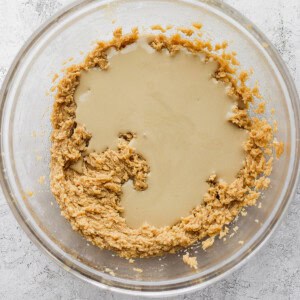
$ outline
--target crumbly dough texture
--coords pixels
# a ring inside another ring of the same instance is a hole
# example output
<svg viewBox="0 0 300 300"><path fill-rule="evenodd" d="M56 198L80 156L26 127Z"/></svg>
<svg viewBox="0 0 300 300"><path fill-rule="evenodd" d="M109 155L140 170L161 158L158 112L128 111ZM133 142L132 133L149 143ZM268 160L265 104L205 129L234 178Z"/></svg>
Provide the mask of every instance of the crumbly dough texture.
<svg viewBox="0 0 300 300"><path fill-rule="evenodd" d="M196 269L194 270L198 269L198 266L197 257L192 257L188 254L190 253L186 253L186 254L182 256L183 262L186 264L191 268Z"/></svg>
<svg viewBox="0 0 300 300"><path fill-rule="evenodd" d="M51 181L51 189L61 209L62 214L71 224L73 229L79 232L89 241L101 248L114 250L121 256L128 258L161 255L167 252L173 253L182 247L186 247L204 238L209 239L204 245L204 249L212 245L216 235L224 232L224 228L237 216L243 207L255 205L263 189L268 188L270 181L268 177L272 171L274 146L278 155L283 152L283 144L274 139L274 129L266 119L248 116L248 106L253 100L261 97L257 86L250 88L246 84L249 74L244 72L237 73L236 53L226 52L227 43L213 45L209 42L198 39L190 39L178 33L168 37L163 33L153 36L149 44L158 51L166 48L173 56L183 48L194 53L204 53L207 59L213 59L220 64L214 78L229 84L229 93L238 97L239 105L234 108L230 121L249 132L249 137L245 145L245 162L236 179L230 183L220 182L214 174L208 178L209 187L202 204L193 209L190 215L182 218L176 225L159 228L148 225L135 229L129 228L121 214L123 209L120 205L120 198L122 194L122 186L129 178L133 180L135 189L140 190L147 188L147 178L150 168L147 162L128 145L133 136L133 132L120 136L117 150L108 149L101 153L92 152L84 155L83 173L79 174L69 166L82 158L91 137L90 133L82 126L76 123L76 104L74 100L74 92L79 84L81 71L95 68L108 69L107 51L111 48L119 50L138 40L138 31L135 27L130 34L124 35L119 27L114 33L113 39L108 42L98 42L94 50L90 52L82 63L67 68L63 77L58 84L52 116Z"/></svg>

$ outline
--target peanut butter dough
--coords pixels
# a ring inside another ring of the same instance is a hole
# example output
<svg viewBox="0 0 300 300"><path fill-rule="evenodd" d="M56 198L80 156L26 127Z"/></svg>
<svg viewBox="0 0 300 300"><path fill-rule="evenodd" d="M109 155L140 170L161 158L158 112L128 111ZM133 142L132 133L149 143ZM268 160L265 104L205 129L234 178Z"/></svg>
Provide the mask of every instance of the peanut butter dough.
<svg viewBox="0 0 300 300"><path fill-rule="evenodd" d="M172 56L183 50L204 55L206 61L213 60L218 64L214 76L216 80L227 85L229 95L238 99L238 105L234 106L230 120L234 124L249 133L244 145L245 157L243 166L232 183L221 180L214 174L207 174L209 187L203 198L203 202L194 208L188 216L184 216L172 226L157 227L146 224L136 228L129 227L124 217L121 202L123 184L132 179L136 190L144 190L147 186L147 178L151 165L130 144L134 136L133 132L121 132L117 146L103 151L89 151L88 146L93 135L76 118L76 103L74 95L79 85L82 72L97 68L106 70L109 66L108 52L112 49L119 51L136 42L139 37L137 28L125 36L119 28L114 33L114 38L108 42L99 42L94 50L88 54L83 63L67 68L63 77L58 84L52 116L53 129L51 155L51 188L64 216L71 224L73 229L80 232L86 239L101 248L114 250L124 257L144 257L158 255L168 252L172 253L181 248L186 247L204 238L212 244L216 235L224 233L224 229L239 213L243 207L254 205L259 197L262 189L268 188L270 181L268 177L272 171L274 146L279 156L283 150L283 144L274 139L274 129L265 119L248 116L249 103L261 98L257 87L250 88L246 84L249 74L245 72L237 73L235 53L226 52L227 43L213 45L206 41L189 38L190 32L184 37L179 33L169 37L163 33L153 36L148 44L156 51L167 50ZM209 246L205 243L205 249Z"/></svg>

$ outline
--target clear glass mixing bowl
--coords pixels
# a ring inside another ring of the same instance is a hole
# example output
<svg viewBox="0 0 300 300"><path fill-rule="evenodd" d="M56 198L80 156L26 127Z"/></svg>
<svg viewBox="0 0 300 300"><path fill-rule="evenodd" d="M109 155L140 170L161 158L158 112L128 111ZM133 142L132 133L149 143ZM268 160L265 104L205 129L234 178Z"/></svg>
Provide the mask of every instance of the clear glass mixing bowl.
<svg viewBox="0 0 300 300"><path fill-rule="evenodd" d="M151 0L145 1L128 0L124 1L80 1L68 7L52 18L34 34L24 46L16 58L4 82L1 94L1 184L8 202L17 220L35 243L66 269L87 281L100 287L125 293L155 296L171 295L194 290L207 285L236 267L262 245L276 226L295 190L299 163L299 105L295 88L286 68L271 44L257 28L233 9L219 1L171 0ZM51 76L62 68L62 62L71 57L75 58L71 63L81 61L80 50L85 52L92 48L91 41L111 38L113 28L121 25L127 33L133 26L148 27L153 24L189 26L196 21L203 23L204 29L214 41L229 40L232 49L236 50L243 67L255 69L253 80L259 80L262 93L268 101L268 108L275 107L279 128L278 136L285 144L285 153L276 164L272 177L272 187L265 194L262 200L262 208L253 207L249 209L247 217L238 219L235 225L239 226L239 231L225 242L217 240L214 246L203 252L197 245L189 249L191 254L198 257L199 268L196 272L183 264L181 255L175 254L160 258L138 259L132 264L108 251L103 250L88 244L80 235L72 230L68 222L60 215L60 211L49 189L50 116L53 97L45 94L51 88ZM39 183L40 176L46 176L45 185ZM133 268L143 268L143 273L135 272ZM237 243L242 240L244 244Z"/></svg>

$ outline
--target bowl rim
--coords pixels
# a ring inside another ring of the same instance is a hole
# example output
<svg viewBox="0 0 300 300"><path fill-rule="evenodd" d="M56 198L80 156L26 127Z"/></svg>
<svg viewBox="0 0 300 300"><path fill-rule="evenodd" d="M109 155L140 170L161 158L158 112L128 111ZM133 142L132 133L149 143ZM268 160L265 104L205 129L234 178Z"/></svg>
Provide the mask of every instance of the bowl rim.
<svg viewBox="0 0 300 300"><path fill-rule="evenodd" d="M294 82L285 64L275 48L265 35L249 20L231 6L218 0L194 0L194 2L206 4L224 13L230 18L239 23L242 27L251 26L251 30L247 29L251 36L257 41L264 41L268 46L266 52L279 71L290 95L292 108L296 117L295 122L296 126L295 131L295 159L291 174L291 180L288 185L280 207L268 226L255 240L251 248L251 253L245 251L241 253L235 258L230 257L229 262L222 267L224 271L204 281L200 280L187 281L190 276L185 277L185 282L190 282L189 284L178 286L166 286L165 290L157 289L147 290L142 287L143 283L139 286L132 286L138 281L128 280L128 285L125 287L121 285L115 286L116 282L116 278L111 276L105 276L109 280L98 281L81 271L81 267L74 268L67 265L62 257L52 249L50 249L27 223L24 217L18 207L11 192L9 180L5 174L5 164L2 153L3 147L3 138L1 134L0 154L0 175L1 187L6 200L17 221L33 243L59 265L73 274L87 282L101 288L119 293L131 295L140 295L152 297L157 297L177 295L192 292L205 287L223 278L244 264L264 245L281 222L294 195L299 181L299 160L300 122L299 124L300 110L299 99ZM6 97L12 80L20 63L20 59L31 49L31 45L37 40L59 19L95 1L93 0L77 0L61 9L40 26L29 38L19 51L12 63L4 79L0 92L0 134L3 129L3 115ZM161 288L161 285L156 285L155 288ZM176 0L180 2L186 2L186 0ZM110 0L111 3L119 0Z"/></svg>

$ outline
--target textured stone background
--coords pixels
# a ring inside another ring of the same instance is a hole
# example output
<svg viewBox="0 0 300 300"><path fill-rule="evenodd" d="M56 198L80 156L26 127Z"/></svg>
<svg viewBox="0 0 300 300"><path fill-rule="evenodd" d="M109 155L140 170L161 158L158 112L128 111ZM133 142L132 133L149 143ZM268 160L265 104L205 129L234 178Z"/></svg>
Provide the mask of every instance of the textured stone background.
<svg viewBox="0 0 300 300"><path fill-rule="evenodd" d="M18 225L9 209L1 192L0 194L0 299L109 299L129 299L129 297L121 296L100 290L83 282L60 268L34 246ZM187 299L300 299L300 185L298 191L280 227L263 249L243 267L226 278L211 286L199 292L175 298L180 300ZM287 64L300 90L300 0L226 0L225 2L233 6L255 23L268 37L274 44ZM33 31L50 16L63 6L72 2L71 0L0 0L0 85L13 59L19 49Z"/></svg>

